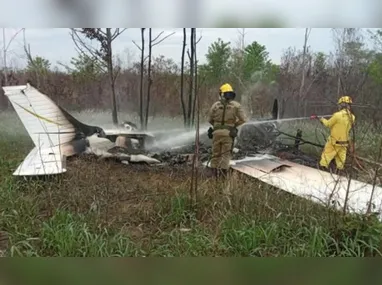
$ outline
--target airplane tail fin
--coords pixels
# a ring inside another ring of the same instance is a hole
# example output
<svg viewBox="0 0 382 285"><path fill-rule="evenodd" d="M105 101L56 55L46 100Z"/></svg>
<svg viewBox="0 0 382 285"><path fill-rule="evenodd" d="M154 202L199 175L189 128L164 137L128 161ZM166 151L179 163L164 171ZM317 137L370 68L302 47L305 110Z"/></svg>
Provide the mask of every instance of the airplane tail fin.
<svg viewBox="0 0 382 285"><path fill-rule="evenodd" d="M3 87L4 93L8 98L37 149L43 149L52 148L72 141L75 135L75 128L72 123L70 123L57 105L47 96L41 93L36 89L28 84L27 85L11 86L7 86Z"/></svg>
<svg viewBox="0 0 382 285"><path fill-rule="evenodd" d="M81 123L71 116L62 108L58 106L47 96L28 84L27 85L11 86L2 87L5 93L33 142L35 147L29 154L13 175L37 175L61 173L66 171L64 166L65 162L65 156L69 156L84 150L86 142L83 140L84 136L95 132L96 127L92 127ZM53 166L54 162L58 165Z"/></svg>
<svg viewBox="0 0 382 285"><path fill-rule="evenodd" d="M59 148L51 149L39 149L35 146L26 157L24 160L17 168L12 175L21 176L28 176L49 175L58 174L66 172L66 157L60 154Z"/></svg>

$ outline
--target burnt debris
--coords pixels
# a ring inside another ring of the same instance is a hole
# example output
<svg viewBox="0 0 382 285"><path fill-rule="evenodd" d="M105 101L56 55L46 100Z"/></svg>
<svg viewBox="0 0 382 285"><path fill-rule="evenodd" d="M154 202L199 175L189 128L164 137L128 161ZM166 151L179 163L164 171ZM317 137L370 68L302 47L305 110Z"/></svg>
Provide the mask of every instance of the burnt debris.
<svg viewBox="0 0 382 285"><path fill-rule="evenodd" d="M283 143L283 141L278 139L280 134L275 123L269 122L270 123L252 124L244 125L241 129L238 137L235 142L233 154L233 159L237 160L249 156L253 156L257 154L269 154L301 164L312 167L316 167L318 162L317 158L311 157L303 153L299 147L302 139L302 132L298 129L295 141L290 145ZM175 166L179 165L192 164L194 153L195 155L195 142L193 140L188 144L179 147L169 146L165 149L156 149L155 146L147 149L139 148L135 150L131 149L126 149L122 147L115 147L108 151L114 153L120 152L127 154L143 154L161 161L162 165ZM208 161L211 156L211 140L206 137L202 136L199 145L199 161ZM158 134L158 139L161 139L161 134Z"/></svg>

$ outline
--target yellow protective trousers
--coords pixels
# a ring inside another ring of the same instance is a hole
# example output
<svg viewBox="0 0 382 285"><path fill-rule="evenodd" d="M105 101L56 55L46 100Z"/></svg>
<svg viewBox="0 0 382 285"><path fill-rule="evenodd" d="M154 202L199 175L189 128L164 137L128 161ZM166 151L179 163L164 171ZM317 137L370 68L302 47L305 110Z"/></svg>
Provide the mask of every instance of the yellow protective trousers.
<svg viewBox="0 0 382 285"><path fill-rule="evenodd" d="M332 160L335 159L335 161L337 169L342 170L344 167L346 160L347 151L348 145L346 144L340 145L342 144L335 144L333 141L329 140L326 144L323 151L321 156L320 165L323 167L328 168Z"/></svg>
<svg viewBox="0 0 382 285"><path fill-rule="evenodd" d="M210 163L210 168L225 169L230 169L230 161L232 157L232 149L234 140L229 134L229 130L215 130L213 134L212 149L212 157Z"/></svg>

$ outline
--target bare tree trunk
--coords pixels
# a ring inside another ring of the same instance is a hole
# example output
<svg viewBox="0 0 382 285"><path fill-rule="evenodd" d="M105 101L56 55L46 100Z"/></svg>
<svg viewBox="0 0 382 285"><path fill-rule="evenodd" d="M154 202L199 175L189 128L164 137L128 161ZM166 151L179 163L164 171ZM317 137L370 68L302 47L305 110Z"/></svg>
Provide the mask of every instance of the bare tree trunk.
<svg viewBox="0 0 382 285"><path fill-rule="evenodd" d="M152 28L149 28L149 46L148 65L148 77L147 82L148 80L147 93L146 108L145 121L145 125L144 129L147 130L148 121L149 113L150 98L151 84L152 84L151 71L152 52Z"/></svg>
<svg viewBox="0 0 382 285"><path fill-rule="evenodd" d="M8 84L7 67L7 51L5 37L5 28L2 29L3 35L3 54L4 70L4 76L5 80L4 82L6 87ZM9 100L8 101L9 103Z"/></svg>
<svg viewBox="0 0 382 285"><path fill-rule="evenodd" d="M191 197L191 203L192 209L195 209L197 204L198 180L199 157L200 137L200 98L197 91L197 66L196 47L197 43L196 38L196 28L194 28L192 33L191 50L191 62L194 69L192 75L193 88L192 89L194 98L193 105L193 110L192 123L194 126L195 118L195 111L196 113L196 128L195 145L195 149L192 163L191 186L190 191Z"/></svg>
<svg viewBox="0 0 382 285"><path fill-rule="evenodd" d="M299 92L299 96L297 104L298 105L297 112L297 116L301 116L302 103L303 97L303 93L305 82L305 68L306 62L307 44L310 32L310 29L306 27L305 32L304 42L303 51L302 66L301 70L302 74L300 87Z"/></svg>
<svg viewBox="0 0 382 285"><path fill-rule="evenodd" d="M196 128L195 145L195 149L192 164L191 182L190 189L190 194L191 206L194 210L197 204L198 181L199 156L200 150L199 152L200 142L200 100L199 95L195 93L195 100L197 109Z"/></svg>
<svg viewBox="0 0 382 285"><path fill-rule="evenodd" d="M118 118L116 102L115 85L114 70L113 66L112 47L112 39L111 28L107 28L106 30L107 42L107 50L108 66L108 70L112 92L112 96L111 100L112 102L112 116L113 124L117 125L118 123Z"/></svg>
<svg viewBox="0 0 382 285"><path fill-rule="evenodd" d="M195 28L193 36L193 46L194 44L192 56L194 64L193 86L193 102L192 121L192 126L194 126L195 122L195 116L196 104L197 98L196 100L197 84L197 67L196 48L196 28Z"/></svg>
<svg viewBox="0 0 382 285"><path fill-rule="evenodd" d="M239 43L241 51L244 51L245 47L245 34L246 36L245 28L242 28L240 32L239 30L240 38L240 43Z"/></svg>
<svg viewBox="0 0 382 285"><path fill-rule="evenodd" d="M236 79L237 81L236 92L238 95L237 100L239 100L243 106L243 107L250 116L252 116L252 108L250 103L251 99L251 95L249 91L246 87L246 82L243 82L244 68L245 41L245 37L247 33L246 34L245 28L241 28L243 29L238 30L239 35L238 40L237 46L239 53L238 63L237 68L237 74L235 74Z"/></svg>
<svg viewBox="0 0 382 285"><path fill-rule="evenodd" d="M181 69L180 88L180 96L182 111L183 112L184 126L187 127L187 118L185 105L184 98L184 65L185 57L186 39L186 28L183 28L183 43L181 59Z"/></svg>
<svg viewBox="0 0 382 285"><path fill-rule="evenodd" d="M159 44L169 37L175 33L175 32L172 33L160 38L163 33L163 31L152 40L152 28L149 28L149 52L148 59L149 57L148 76L148 81L146 106L145 110L147 111L144 114L143 99L143 89L144 67L145 58L144 54L145 50L144 49L145 45L144 32L146 28L141 28L141 39L142 45L140 46L133 41L133 42L138 48L141 52L141 63L140 70L141 74L140 79L140 116L141 130L147 129L149 112L151 92L152 81L151 74L152 50L153 47Z"/></svg>
<svg viewBox="0 0 382 285"><path fill-rule="evenodd" d="M194 29L196 28L191 28L191 34L190 38L191 44L190 42L191 48L191 54L189 54L190 64L190 76L189 89L188 108L187 119L188 117L188 127L190 128L192 124L191 117L192 111L193 95L193 91L194 71L194 64L193 60L194 44Z"/></svg>
<svg viewBox="0 0 382 285"><path fill-rule="evenodd" d="M111 100L112 106L112 119L114 124L118 124L118 118L115 85L116 78L117 78L120 71L120 68L115 69L113 61L112 44L115 39L123 33L126 29L121 30L117 28L112 32L112 28L106 28L106 32L99 28L83 28L85 29L70 28L71 32L70 34L78 52L83 55L94 59L93 63L110 77L110 86L112 90ZM85 39L96 40L99 44L98 48L88 44L84 41ZM82 34L83 38L78 34Z"/></svg>
<svg viewBox="0 0 382 285"><path fill-rule="evenodd" d="M7 64L7 56L6 54L7 52L5 38L5 28L3 28L3 55L4 69L3 74L4 72L4 85L7 86L8 84ZM10 106L10 101L8 100L6 100L7 104L7 107L5 108L9 108Z"/></svg>
<svg viewBox="0 0 382 285"><path fill-rule="evenodd" d="M143 104L143 85L144 67L144 34L145 28L141 28L141 40L142 44L141 49L141 60L140 73L141 71L140 78L140 121L141 129L144 129L144 123Z"/></svg>

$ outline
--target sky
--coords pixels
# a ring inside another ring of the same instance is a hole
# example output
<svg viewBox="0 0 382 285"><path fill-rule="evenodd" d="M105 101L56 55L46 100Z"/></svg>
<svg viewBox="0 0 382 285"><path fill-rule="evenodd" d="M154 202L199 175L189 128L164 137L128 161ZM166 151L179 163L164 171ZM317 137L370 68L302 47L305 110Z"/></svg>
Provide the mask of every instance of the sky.
<svg viewBox="0 0 382 285"><path fill-rule="evenodd" d="M30 45L30 49L33 56L40 56L49 60L53 66L60 62L64 64L70 64L70 59L78 55L70 35L70 29L66 28L44 29L32 29L26 28L25 35L26 42ZM289 47L295 47L300 50L303 47L305 28L280 28L278 29L245 28L245 43L248 44L255 41L266 46L270 59L275 63L280 63L281 57L284 51ZM219 38L225 41L230 41L233 45L237 44L242 29L232 28L202 28L197 30L197 38L201 38L197 48L197 53L200 63L205 63L205 55L208 51L208 46ZM152 33L154 38L163 31L162 37L168 35L173 34L159 44L153 47L153 56L163 55L170 58L179 64L181 56L183 33L182 29L161 29L155 28ZM135 46L134 41L140 46L140 28L128 28L120 37L115 40L114 49L114 54L119 54L125 64L132 64L135 60L139 60L140 50ZM308 43L313 51L329 52L333 50L333 41L331 29L327 28L313 28L310 33L309 41ZM26 62L26 58L23 49L23 33L19 33L10 44L7 53L7 61L9 66L22 68ZM5 31L5 41L7 45L10 40L20 29L12 28L7 28ZM190 28L186 31L190 34Z"/></svg>
<svg viewBox="0 0 382 285"><path fill-rule="evenodd" d="M279 63L284 50L290 47L302 48L305 27L313 27L309 41L312 50L327 52L333 49L333 44L330 28L356 27L361 28L382 26L382 0L290 0L286 1L278 0L102 0L24 0L12 1L0 0L0 25L5 28L6 44L18 29L12 27L26 27L26 39L33 55L38 55L48 59L55 65L58 61L67 64L77 54L69 34L69 27L165 27L162 29L154 28L153 36L164 30L164 34L176 33L153 49L154 56L163 55L179 63L182 46L182 29L172 27L196 27L202 38L197 47L197 55L200 62L204 62L209 45L220 37L225 41L236 42L238 37L237 29L226 29L217 27L247 27L246 44L255 41L265 45L273 62ZM132 41L140 42L140 28L130 28L115 41L114 52L119 53L126 63L139 57L139 51ZM9 47L7 62L14 66L24 67L26 60L23 50L23 37L20 33ZM264 27L280 27L280 29L258 29ZM0 45L3 40L0 33Z"/></svg>

